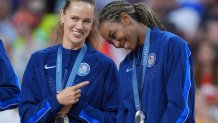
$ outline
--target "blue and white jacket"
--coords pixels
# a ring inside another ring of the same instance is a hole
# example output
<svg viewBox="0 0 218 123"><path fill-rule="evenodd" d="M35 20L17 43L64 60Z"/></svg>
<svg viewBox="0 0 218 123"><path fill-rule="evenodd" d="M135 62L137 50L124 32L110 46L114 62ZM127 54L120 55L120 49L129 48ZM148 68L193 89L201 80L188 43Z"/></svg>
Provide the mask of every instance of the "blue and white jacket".
<svg viewBox="0 0 218 123"><path fill-rule="evenodd" d="M191 53L188 44L181 38L169 32L161 31L155 26L151 31L150 43L150 47L146 69L141 101L142 109L146 116L146 123L195 123L194 113L195 93L195 86L193 78L193 67L191 59ZM120 100L120 104L117 118L119 123L134 123L134 119L136 111L133 92L132 83L132 76L133 52L130 52L122 62L121 62L119 71L120 77L119 94ZM137 80L139 80L140 76L140 68L141 57L143 46L139 46L136 52L136 58Z"/></svg>
<svg viewBox="0 0 218 123"><path fill-rule="evenodd" d="M22 123L54 123L55 118L57 114L63 106L58 103L56 96L56 66L57 52L59 47L62 47L63 60L63 73L63 77L65 69L69 69L69 71L66 78L68 78L71 70L73 66L80 49L78 50L70 50L63 48L61 44L56 46L50 47L39 51L33 54L30 59L25 71L22 83L21 96L21 102L19 108L19 113ZM73 105L71 111L67 114L70 120L70 123L115 123L118 107L118 71L113 61L101 53L96 50L92 48L87 43L87 52L81 63L81 69L77 73L74 84L77 84L84 81L88 81L91 82L87 86L82 88L82 94L79 102Z"/></svg>
<svg viewBox="0 0 218 123"><path fill-rule="evenodd" d="M16 108L18 105L20 101L20 88L19 81L10 62L3 45L2 40L0 40L0 111L6 110L9 109Z"/></svg>

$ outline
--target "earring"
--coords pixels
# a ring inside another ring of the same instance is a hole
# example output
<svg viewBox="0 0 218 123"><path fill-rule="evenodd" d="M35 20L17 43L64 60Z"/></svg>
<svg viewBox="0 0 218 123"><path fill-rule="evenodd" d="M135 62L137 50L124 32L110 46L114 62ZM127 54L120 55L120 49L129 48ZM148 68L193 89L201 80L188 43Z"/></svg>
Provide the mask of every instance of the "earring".
<svg viewBox="0 0 218 123"><path fill-rule="evenodd" d="M64 26L64 23L61 23L62 26Z"/></svg>

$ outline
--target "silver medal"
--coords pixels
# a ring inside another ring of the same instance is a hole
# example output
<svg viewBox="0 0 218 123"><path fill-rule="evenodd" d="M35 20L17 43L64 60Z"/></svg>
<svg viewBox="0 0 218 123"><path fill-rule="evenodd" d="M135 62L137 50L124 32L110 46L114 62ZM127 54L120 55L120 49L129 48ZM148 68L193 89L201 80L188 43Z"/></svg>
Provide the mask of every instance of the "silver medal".
<svg viewBox="0 0 218 123"><path fill-rule="evenodd" d="M138 123L145 123L145 116L143 112L144 111L138 110L135 115L135 122Z"/></svg>
<svg viewBox="0 0 218 123"><path fill-rule="evenodd" d="M69 123L69 119L67 115L61 114L59 114L56 116L55 123Z"/></svg>

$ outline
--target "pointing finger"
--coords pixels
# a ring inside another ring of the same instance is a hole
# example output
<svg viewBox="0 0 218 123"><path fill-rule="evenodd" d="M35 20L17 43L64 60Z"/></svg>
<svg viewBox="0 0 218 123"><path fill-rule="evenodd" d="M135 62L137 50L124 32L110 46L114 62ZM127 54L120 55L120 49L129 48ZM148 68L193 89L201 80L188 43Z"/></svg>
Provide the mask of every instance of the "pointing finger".
<svg viewBox="0 0 218 123"><path fill-rule="evenodd" d="M79 89L89 84L89 81L86 81L82 82L72 87L76 90Z"/></svg>

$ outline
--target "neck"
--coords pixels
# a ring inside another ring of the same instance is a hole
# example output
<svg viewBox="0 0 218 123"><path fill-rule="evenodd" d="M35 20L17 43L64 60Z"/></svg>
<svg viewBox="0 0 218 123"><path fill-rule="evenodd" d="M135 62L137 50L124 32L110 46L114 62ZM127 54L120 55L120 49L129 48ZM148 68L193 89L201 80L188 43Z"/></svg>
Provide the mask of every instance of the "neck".
<svg viewBox="0 0 218 123"><path fill-rule="evenodd" d="M139 42L139 45L143 45L146 37L147 26L141 23L138 28L139 40L138 38Z"/></svg>
<svg viewBox="0 0 218 123"><path fill-rule="evenodd" d="M62 45L65 49L73 50L77 50L81 48L83 46L84 42L80 43L75 43L68 41L64 41L63 40Z"/></svg>

